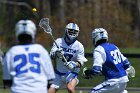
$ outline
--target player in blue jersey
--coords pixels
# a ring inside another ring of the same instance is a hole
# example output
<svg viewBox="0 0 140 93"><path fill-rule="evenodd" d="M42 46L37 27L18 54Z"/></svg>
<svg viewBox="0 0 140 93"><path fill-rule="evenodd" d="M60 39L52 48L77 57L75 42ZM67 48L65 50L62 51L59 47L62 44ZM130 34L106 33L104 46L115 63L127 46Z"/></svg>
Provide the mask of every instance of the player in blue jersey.
<svg viewBox="0 0 140 93"><path fill-rule="evenodd" d="M54 93L60 88L64 86L67 87L68 92L71 93L76 93L75 88L78 83L79 80L77 79L78 73L80 70L80 69L84 64L87 60L84 55L84 48L82 44L77 40L77 36L78 36L80 30L79 29L78 25L74 23L70 23L66 25L65 30L65 36L61 38L59 38L55 40L58 45L60 48L57 47L54 43L52 48L50 54L52 58L56 58L56 73L56 77L53 81L50 87L49 92L50 93ZM64 55L67 61L66 65L64 62L63 56Z"/></svg>
<svg viewBox="0 0 140 93"><path fill-rule="evenodd" d="M107 42L108 40L108 34L106 30L102 28L97 28L92 31L93 44L95 45L95 49L93 53L93 60L94 60L92 69L88 69L86 66L83 70L83 77L88 79L90 78L94 78L94 75L96 75L100 73L101 72L105 77L105 81L102 83L98 85L92 89L91 89L90 93L127 93L127 91L125 89L127 85L128 80L129 82L128 76L130 77L134 77L135 75L135 71L133 67L131 65L127 58L123 56L123 55L120 51L116 45Z"/></svg>
<svg viewBox="0 0 140 93"><path fill-rule="evenodd" d="M17 22L15 30L16 30L16 38L18 42L18 44L10 48L4 57L2 65L3 65L3 77L4 87L9 86L11 87L11 93L48 93L47 87L48 81L55 78L55 75L52 63L49 54L43 46L39 44L35 43L36 26L35 25L31 20L21 20Z"/></svg>

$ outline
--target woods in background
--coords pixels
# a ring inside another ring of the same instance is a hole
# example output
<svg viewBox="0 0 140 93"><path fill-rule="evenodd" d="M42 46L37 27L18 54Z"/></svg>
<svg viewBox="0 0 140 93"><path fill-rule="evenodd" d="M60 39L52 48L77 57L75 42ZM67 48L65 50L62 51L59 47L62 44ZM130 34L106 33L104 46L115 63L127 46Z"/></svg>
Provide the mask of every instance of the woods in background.
<svg viewBox="0 0 140 93"><path fill-rule="evenodd" d="M140 1L138 0L1 0L0 3L1 13L0 20L0 40L2 47L9 47L13 44L14 44L16 40L14 40L14 26L17 21L24 18L29 18L33 20L38 26L38 22L41 17L46 17L50 18L51 26L52 27L54 36L57 37L61 36L64 32L65 25L69 22L74 22L78 24L80 28L80 33L78 39L82 42L85 47L91 48L92 44L91 37L91 30L97 27L102 27L109 31L108 32L110 36L110 42L114 42L116 44L120 47L139 47L140 45ZM52 41L49 35L47 35L41 31L39 31L43 29L38 28L37 41L47 47L49 47L52 45ZM36 17L32 12L26 5L28 5L32 8L34 7L38 9L37 13L39 14L39 19L36 18ZM8 3L9 2L23 2L27 4L25 5L19 5Z"/></svg>

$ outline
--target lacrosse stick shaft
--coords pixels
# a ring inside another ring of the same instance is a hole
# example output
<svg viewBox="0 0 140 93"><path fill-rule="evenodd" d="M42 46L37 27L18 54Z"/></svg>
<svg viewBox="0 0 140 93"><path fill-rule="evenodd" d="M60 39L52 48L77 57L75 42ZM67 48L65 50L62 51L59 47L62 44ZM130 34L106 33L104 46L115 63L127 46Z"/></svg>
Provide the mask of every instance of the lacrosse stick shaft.
<svg viewBox="0 0 140 93"><path fill-rule="evenodd" d="M52 39L53 39L54 42L58 49L59 48L60 48L55 41L55 40L52 34L50 34Z"/></svg>
<svg viewBox="0 0 140 93"><path fill-rule="evenodd" d="M42 29L43 27L43 31L46 32L46 33L51 35L51 37L53 40L57 48L60 49L60 48L56 42L52 34L52 30L49 24L49 18L42 18L39 23L39 25ZM67 61L64 55L63 54L62 58L66 64Z"/></svg>
<svg viewBox="0 0 140 93"><path fill-rule="evenodd" d="M55 41L55 40L52 34L50 34L54 42L58 49L59 48L60 48ZM63 54L62 59L63 59L66 64L67 62L67 61L64 55Z"/></svg>

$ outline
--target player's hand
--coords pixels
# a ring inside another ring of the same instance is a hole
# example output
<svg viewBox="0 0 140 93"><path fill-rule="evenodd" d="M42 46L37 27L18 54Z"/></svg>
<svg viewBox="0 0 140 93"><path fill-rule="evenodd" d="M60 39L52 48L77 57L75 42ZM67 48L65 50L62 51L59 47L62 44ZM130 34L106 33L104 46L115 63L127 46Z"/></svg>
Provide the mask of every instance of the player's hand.
<svg viewBox="0 0 140 93"><path fill-rule="evenodd" d="M135 70L133 66L130 66L130 67L126 69L126 72L129 78L131 78L135 77Z"/></svg>
<svg viewBox="0 0 140 93"><path fill-rule="evenodd" d="M68 69L73 70L76 68L76 63L74 61L70 61L66 63L65 62L65 66L69 67L68 68Z"/></svg>
<svg viewBox="0 0 140 93"><path fill-rule="evenodd" d="M62 49L61 48L57 50L56 51L55 53L56 57L57 57L62 59L64 55L64 53Z"/></svg>
<svg viewBox="0 0 140 93"><path fill-rule="evenodd" d="M86 66L84 69L83 67L82 77L85 79L92 79L93 77L90 73L90 68L89 70Z"/></svg>

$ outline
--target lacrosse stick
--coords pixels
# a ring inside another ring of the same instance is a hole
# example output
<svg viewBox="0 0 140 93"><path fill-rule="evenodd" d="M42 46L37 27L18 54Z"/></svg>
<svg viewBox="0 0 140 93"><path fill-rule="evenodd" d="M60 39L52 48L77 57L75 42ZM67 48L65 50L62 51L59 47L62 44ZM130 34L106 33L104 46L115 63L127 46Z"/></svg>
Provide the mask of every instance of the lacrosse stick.
<svg viewBox="0 0 140 93"><path fill-rule="evenodd" d="M50 34L50 35L58 49L60 49L60 48L57 43L56 43L54 38L52 34L52 30L49 24L49 18L42 18L39 23L39 25L42 29L43 27L43 31L48 34ZM62 57L64 61L64 64L65 66L67 61L64 55Z"/></svg>

